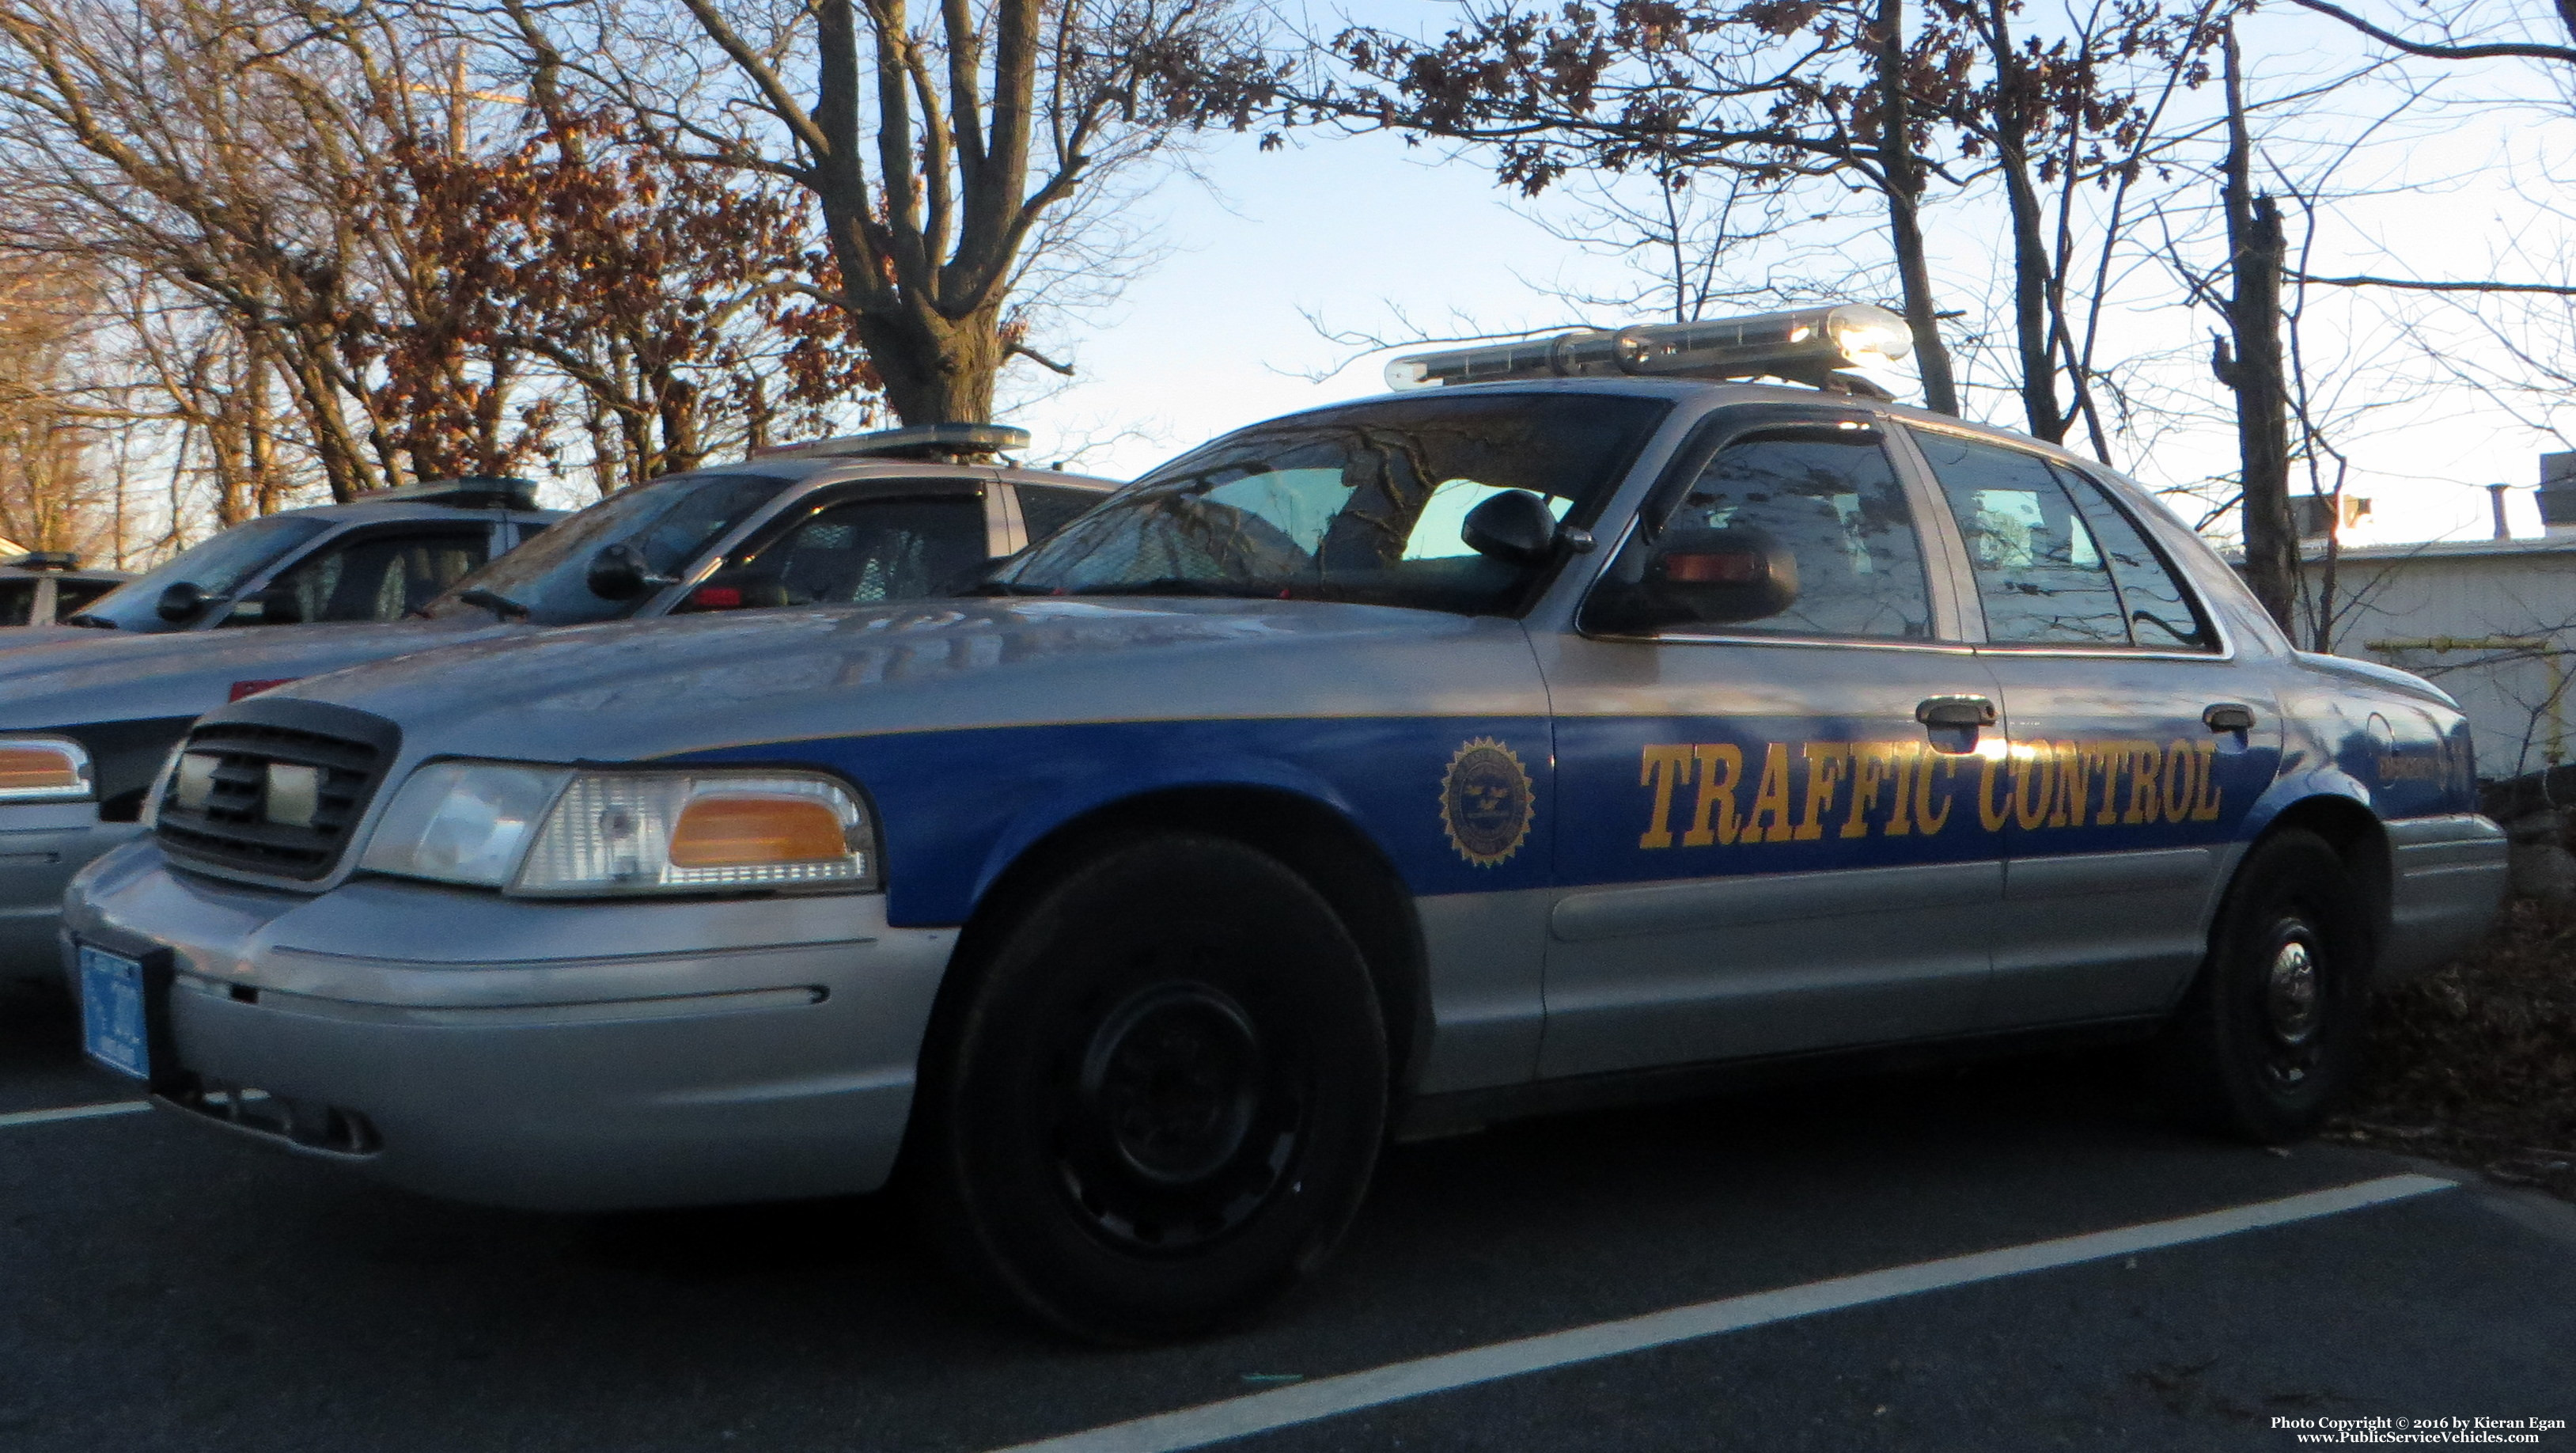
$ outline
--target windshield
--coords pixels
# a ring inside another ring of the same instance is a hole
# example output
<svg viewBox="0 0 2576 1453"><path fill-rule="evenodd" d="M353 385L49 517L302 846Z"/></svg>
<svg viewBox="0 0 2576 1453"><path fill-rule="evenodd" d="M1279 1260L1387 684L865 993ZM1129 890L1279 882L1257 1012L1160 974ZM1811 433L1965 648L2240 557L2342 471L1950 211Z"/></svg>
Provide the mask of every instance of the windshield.
<svg viewBox="0 0 2576 1453"><path fill-rule="evenodd" d="M547 528L544 533L464 577L425 608L432 617L493 612L461 598L471 591L488 591L527 609L530 621L543 625L565 625L621 618L651 598L651 593L632 600L607 600L591 592L586 579L598 552L613 543L631 543L642 553L649 574L672 576L795 481L771 475L678 475L625 490Z"/></svg>
<svg viewBox="0 0 2576 1453"><path fill-rule="evenodd" d="M1011 594L1197 594L1340 600L1478 614L1509 611L1527 586L1532 569L1476 554L1460 538L1463 517L1479 502L1512 489L1537 493L1558 517L1587 521L1670 404L1663 400L1612 395L1548 393L1402 399L1295 416L1230 435L1149 475L996 571L984 589Z"/></svg>
<svg viewBox="0 0 2576 1453"><path fill-rule="evenodd" d="M249 521L208 538L155 569L126 583L89 606L80 616L83 623L105 622L125 630L158 631L176 628L156 613L160 596L171 584L192 582L210 597L230 597L284 554L329 529L328 520L288 513Z"/></svg>

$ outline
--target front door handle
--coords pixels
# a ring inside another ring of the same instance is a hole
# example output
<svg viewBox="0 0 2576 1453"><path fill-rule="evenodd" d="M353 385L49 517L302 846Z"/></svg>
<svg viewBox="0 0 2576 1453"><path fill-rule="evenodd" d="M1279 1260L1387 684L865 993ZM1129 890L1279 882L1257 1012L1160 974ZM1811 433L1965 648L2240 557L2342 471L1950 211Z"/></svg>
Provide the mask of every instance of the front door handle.
<svg viewBox="0 0 2576 1453"><path fill-rule="evenodd" d="M1919 724L1932 729L1973 729L1993 725L1998 719L1997 707L1990 698L1975 695L1932 696L1919 703L1914 713Z"/></svg>
<svg viewBox="0 0 2576 1453"><path fill-rule="evenodd" d="M2212 733L2249 732L2255 724L2255 715L2250 707L2237 703L2217 703L2207 706L2202 714L2202 721Z"/></svg>

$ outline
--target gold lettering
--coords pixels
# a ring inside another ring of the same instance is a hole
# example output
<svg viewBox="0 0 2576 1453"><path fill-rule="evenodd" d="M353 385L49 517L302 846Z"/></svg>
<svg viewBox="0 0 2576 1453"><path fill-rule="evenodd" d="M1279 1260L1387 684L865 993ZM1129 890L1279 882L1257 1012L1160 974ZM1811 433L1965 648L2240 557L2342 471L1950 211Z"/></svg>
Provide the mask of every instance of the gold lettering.
<svg viewBox="0 0 2576 1453"><path fill-rule="evenodd" d="M2082 748L2089 774L2093 768L2098 768L2101 791L2100 807L2092 822L2098 826L2115 825L2119 819L2116 800L2118 772L2128 759L2125 749L2118 744L2088 743Z"/></svg>
<svg viewBox="0 0 2576 1453"><path fill-rule="evenodd" d="M1740 749L1730 744L1698 744L1690 748L1698 764L1698 792L1691 826L1681 839L1685 847L1735 843L1739 831L1734 793L1742 775L1743 755Z"/></svg>
<svg viewBox="0 0 2576 1453"><path fill-rule="evenodd" d="M1891 814L1882 832L1889 836L1910 835L1913 830L1910 791L1918 774L1928 775L1924 744L1912 742L1887 743L1893 788Z"/></svg>
<svg viewBox="0 0 2576 1453"><path fill-rule="evenodd" d="M2155 745L2147 742L2123 742L2129 773L2129 790L2126 809L2119 819L2124 824L2151 824L2158 820L2160 813L2158 770L2162 754Z"/></svg>
<svg viewBox="0 0 2576 1453"><path fill-rule="evenodd" d="M2063 741L2049 744L2055 762L2045 824L2048 828L2083 824L2088 784L2085 755L2080 742Z"/></svg>
<svg viewBox="0 0 2576 1453"><path fill-rule="evenodd" d="M1856 743L1851 746L1853 792L1850 810L1839 828L1838 836L1847 839L1865 837L1867 832L1866 812L1873 808L1890 775L1894 743ZM1900 778L1896 789L1900 813L1903 800L1903 786Z"/></svg>
<svg viewBox="0 0 2576 1453"><path fill-rule="evenodd" d="M2015 778L2011 805L2014 820L2023 831L2037 830L2045 820L2056 777L2053 744L2041 740L2013 750Z"/></svg>
<svg viewBox="0 0 2576 1453"><path fill-rule="evenodd" d="M2194 744L2186 739L2176 739L2167 748L2161 783L2160 804L2163 821L2183 823L2188 817L2196 785Z"/></svg>
<svg viewBox="0 0 2576 1453"><path fill-rule="evenodd" d="M1931 786L1932 768L1936 761L1945 769L1945 781L1954 788L1958 757L1950 754L1925 751L1919 758L1915 773L1916 781L1914 815L1923 836L1937 835L1945 825L1953 804L1950 793L1944 793L1940 813L1936 816L1931 809Z"/></svg>
<svg viewBox="0 0 2576 1453"><path fill-rule="evenodd" d="M1831 809L1849 765L1850 745L1838 742L1809 742L1802 745L1802 754L1806 762L1807 784L1803 815L1795 830L1795 839L1802 841L1820 839L1824 831L1823 818Z"/></svg>
<svg viewBox="0 0 2576 1453"><path fill-rule="evenodd" d="M2000 832L2007 821L2008 803L1998 803L1996 790L2004 763L1997 756L1981 756L1981 774L1978 792L1978 807L1981 826L1988 832Z"/></svg>
<svg viewBox="0 0 2576 1453"><path fill-rule="evenodd" d="M2190 817L2191 821L2215 821L2221 816L2221 792L2215 781L2214 760L2216 747L2214 742L2195 743L2194 754L2197 760L2197 779Z"/></svg>
<svg viewBox="0 0 2576 1453"><path fill-rule="evenodd" d="M1756 790L1754 803L1740 834L1740 841L1786 842L1792 840L1795 830L1791 817L1788 750L1785 744L1770 743L1766 745L1763 771Z"/></svg>
<svg viewBox="0 0 2576 1453"><path fill-rule="evenodd" d="M1640 786L1652 786L1654 792L1649 827L1639 840L1640 849L1660 849L1672 847L1674 840L1669 821L1676 786L1687 778L1692 760L1692 746L1685 744L1673 745L1647 745L1642 749Z"/></svg>

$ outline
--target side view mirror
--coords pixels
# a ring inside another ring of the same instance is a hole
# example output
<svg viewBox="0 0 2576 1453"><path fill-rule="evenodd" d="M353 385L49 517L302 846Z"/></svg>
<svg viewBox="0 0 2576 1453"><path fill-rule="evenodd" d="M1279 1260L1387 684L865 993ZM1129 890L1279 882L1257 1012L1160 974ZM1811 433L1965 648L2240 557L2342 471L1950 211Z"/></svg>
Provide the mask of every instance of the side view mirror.
<svg viewBox="0 0 2576 1453"><path fill-rule="evenodd" d="M1461 523L1461 540L1479 554L1521 566L1542 563L1558 544L1560 525L1539 495L1523 490L1512 490L1489 497L1468 512Z"/></svg>
<svg viewBox="0 0 2576 1453"><path fill-rule="evenodd" d="M589 566L585 579L586 587L601 599L627 602L673 582L672 578L654 574L640 551L633 544L620 542L603 548Z"/></svg>
<svg viewBox="0 0 2576 1453"><path fill-rule="evenodd" d="M178 581L165 588L156 602L156 614L164 621L177 624L192 620L202 614L211 599L201 586L189 581Z"/></svg>
<svg viewBox="0 0 2576 1453"><path fill-rule="evenodd" d="M1767 619L1789 609L1799 597L1797 558L1767 532L1750 526L1724 529L1677 529L1664 533L1645 572L1644 587L1653 612L1667 624L1729 624Z"/></svg>

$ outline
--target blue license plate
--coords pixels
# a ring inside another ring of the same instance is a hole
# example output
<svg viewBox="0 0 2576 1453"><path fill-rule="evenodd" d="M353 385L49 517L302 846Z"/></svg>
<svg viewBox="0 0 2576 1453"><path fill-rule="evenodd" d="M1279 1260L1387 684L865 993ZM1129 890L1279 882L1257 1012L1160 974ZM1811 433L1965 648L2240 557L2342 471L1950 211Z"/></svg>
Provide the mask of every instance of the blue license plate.
<svg viewBox="0 0 2576 1453"><path fill-rule="evenodd" d="M148 1080L151 1075L148 1027L143 967L139 961L81 944L78 955L84 1047L89 1056L106 1067L134 1078Z"/></svg>

